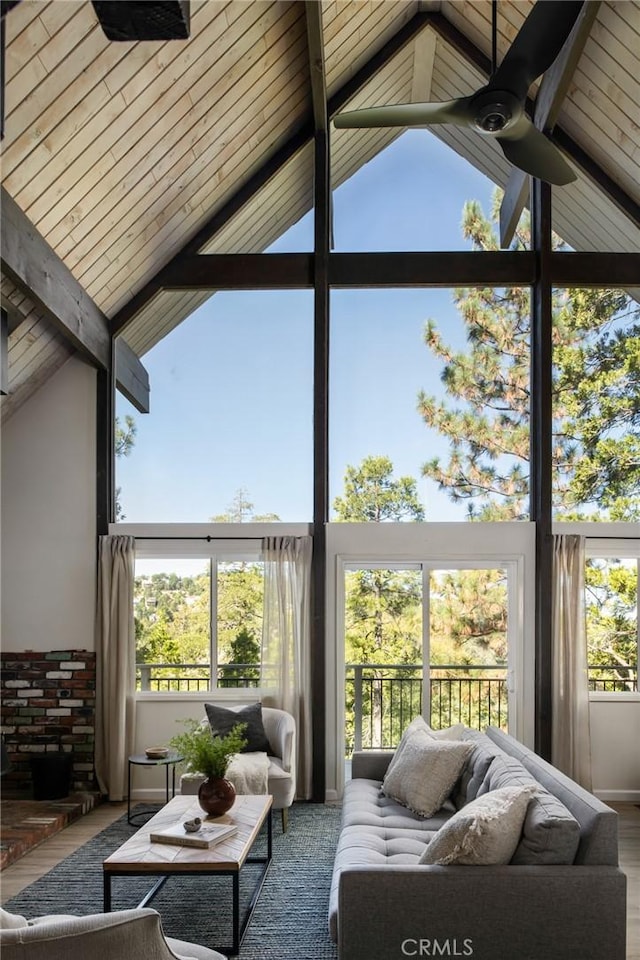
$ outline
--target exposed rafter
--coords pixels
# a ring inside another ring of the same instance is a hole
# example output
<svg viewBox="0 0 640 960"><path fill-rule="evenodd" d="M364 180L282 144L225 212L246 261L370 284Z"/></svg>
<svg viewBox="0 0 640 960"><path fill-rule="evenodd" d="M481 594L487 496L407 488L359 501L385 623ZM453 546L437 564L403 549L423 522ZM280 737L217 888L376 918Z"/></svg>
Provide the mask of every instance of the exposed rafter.
<svg viewBox="0 0 640 960"><path fill-rule="evenodd" d="M6 190L2 187L1 202L2 215L0 241L0 256L3 271L60 331L64 336L86 359L99 368L108 370L111 366L111 338L108 321L68 268L49 245ZM147 392L142 391L130 398L141 412L148 412L148 375L137 358L139 384L147 383ZM130 356L128 366L134 365Z"/></svg>
<svg viewBox="0 0 640 960"><path fill-rule="evenodd" d="M315 0L305 0L305 6L309 60L311 95L315 130L326 132L328 128L327 97L326 88L322 17L321 4Z"/></svg>
<svg viewBox="0 0 640 960"><path fill-rule="evenodd" d="M8 333L9 319L6 311L3 307L0 311L0 394L5 395L8 393Z"/></svg>
<svg viewBox="0 0 640 960"><path fill-rule="evenodd" d="M547 70L541 82L535 104L533 119L534 124L538 130L549 132L554 127L563 101L568 91L571 80L600 7L600 0L592 0L584 3L580 14L560 53L549 70ZM503 248L508 247L515 233L516 227L526 203L529 189L529 177L521 170L514 167L510 175L500 210L500 241Z"/></svg>
<svg viewBox="0 0 640 960"><path fill-rule="evenodd" d="M586 152L560 125L556 125L553 134L553 140L565 153L572 162L581 169L583 173L597 185L600 191L634 224L640 228L640 205L627 194ZM444 40L488 78L491 72L491 60L440 13L434 13L429 17L433 27ZM527 102L527 112L534 113L534 105L529 98Z"/></svg>
<svg viewBox="0 0 640 960"><path fill-rule="evenodd" d="M167 287L167 281L174 283L182 268L194 254L198 253L265 185L301 148L311 141L315 130L315 117L311 109L298 129L290 138L243 186L229 201L206 221L198 231L112 318L111 325L112 333L121 333L127 325L159 292ZM431 26L439 36L488 77L491 71L491 60L439 12L419 11L408 21L328 100L327 113L329 119L343 108L352 97L408 43L412 42L425 27ZM557 124L554 130L554 139L567 155L634 224L640 227L640 206L614 182ZM529 101L527 109L533 110L533 104ZM212 288L208 282L205 287Z"/></svg>
<svg viewBox="0 0 640 960"><path fill-rule="evenodd" d="M289 139L238 191L223 207L212 215L189 241L116 313L110 322L113 334L121 333L126 326L165 286L165 276L169 271L174 275L179 269L183 258L196 254L242 209L289 160L313 138L315 127L311 110L297 130ZM378 51L329 99L327 107L328 118L341 110L351 97L359 90L430 22L430 13L418 12Z"/></svg>

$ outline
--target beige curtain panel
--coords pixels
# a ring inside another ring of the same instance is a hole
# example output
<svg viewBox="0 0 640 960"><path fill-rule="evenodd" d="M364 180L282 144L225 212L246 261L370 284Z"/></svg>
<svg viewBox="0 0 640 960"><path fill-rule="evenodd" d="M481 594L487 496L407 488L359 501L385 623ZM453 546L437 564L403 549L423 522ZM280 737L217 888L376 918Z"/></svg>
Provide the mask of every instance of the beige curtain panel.
<svg viewBox="0 0 640 960"><path fill-rule="evenodd" d="M133 751L135 719L135 636L133 603L135 542L132 536L101 536L99 540L96 642L96 732L95 758L96 773L100 790L112 801L121 801L126 797L127 759Z"/></svg>
<svg viewBox="0 0 640 960"><path fill-rule="evenodd" d="M265 694L265 702L290 713L296 722L297 753L297 796L302 799L310 799L312 790L311 675L310 666L310 575L312 546L310 537L295 537L264 537L263 544L264 576L264 609L261 666L261 686Z"/></svg>
<svg viewBox="0 0 640 960"><path fill-rule="evenodd" d="M584 577L585 563L585 539L577 535L556 535L554 540L553 612L552 641L552 763L587 789L591 790L591 755Z"/></svg>

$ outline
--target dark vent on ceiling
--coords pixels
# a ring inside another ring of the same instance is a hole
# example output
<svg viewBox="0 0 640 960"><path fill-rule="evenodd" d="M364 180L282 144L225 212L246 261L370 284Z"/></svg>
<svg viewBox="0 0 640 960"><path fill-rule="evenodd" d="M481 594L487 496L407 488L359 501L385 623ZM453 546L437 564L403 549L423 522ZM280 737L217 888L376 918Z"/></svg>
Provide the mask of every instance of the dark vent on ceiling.
<svg viewBox="0 0 640 960"><path fill-rule="evenodd" d="M108 39L114 41L157 41L177 39L188 39L190 34L190 21L189 0L92 0L95 11L104 32Z"/></svg>

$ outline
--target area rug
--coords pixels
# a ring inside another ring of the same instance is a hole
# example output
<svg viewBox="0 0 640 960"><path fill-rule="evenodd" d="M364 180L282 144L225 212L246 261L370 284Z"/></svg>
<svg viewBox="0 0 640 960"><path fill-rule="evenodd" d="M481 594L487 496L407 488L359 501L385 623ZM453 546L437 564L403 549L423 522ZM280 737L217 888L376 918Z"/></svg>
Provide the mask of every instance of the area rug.
<svg viewBox="0 0 640 960"><path fill-rule="evenodd" d="M327 917L330 885L341 814L340 807L313 803L295 803L290 811L288 832L282 833L278 816L274 816L273 839L273 859L239 954L239 960L337 960L337 949L328 936ZM6 909L29 917L53 913L89 914L102 911L102 861L135 832L124 815L41 878L3 905ZM169 880L150 906L160 912L165 934L215 948L230 944L231 877L174 877ZM135 907L153 883L149 878L117 877L112 880L112 906L114 910ZM258 867L246 865L241 875L241 911L249 902ZM266 830L262 831L254 848L255 855L266 853Z"/></svg>

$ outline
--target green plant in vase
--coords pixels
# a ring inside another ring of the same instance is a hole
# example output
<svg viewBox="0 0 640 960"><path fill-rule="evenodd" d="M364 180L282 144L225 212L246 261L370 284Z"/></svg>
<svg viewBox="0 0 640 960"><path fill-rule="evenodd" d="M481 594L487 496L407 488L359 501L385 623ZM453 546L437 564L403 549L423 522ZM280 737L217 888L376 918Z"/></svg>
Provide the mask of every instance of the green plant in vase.
<svg viewBox="0 0 640 960"><path fill-rule="evenodd" d="M247 725L243 723L236 724L226 736L214 736L208 724L189 719L182 722L186 725L186 731L171 738L170 743L183 757L190 772L202 774L205 778L198 791L198 798L201 806L210 816L220 816L232 806L235 799L235 789L230 781L226 779L226 774L231 758L248 744L243 735Z"/></svg>

